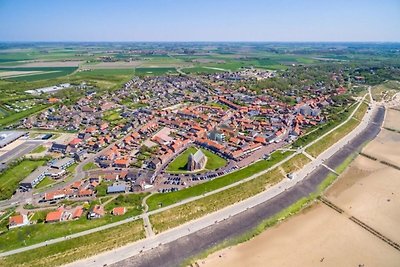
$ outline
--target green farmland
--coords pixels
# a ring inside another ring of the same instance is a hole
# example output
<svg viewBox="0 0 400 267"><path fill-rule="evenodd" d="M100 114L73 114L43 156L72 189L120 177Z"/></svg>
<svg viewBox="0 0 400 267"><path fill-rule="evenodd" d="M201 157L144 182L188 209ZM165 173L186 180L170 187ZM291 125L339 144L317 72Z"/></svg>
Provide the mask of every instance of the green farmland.
<svg viewBox="0 0 400 267"><path fill-rule="evenodd" d="M21 73L14 75L10 75L9 79L6 75L4 79L12 81L26 81L26 82L50 79L61 77L69 75L74 72L78 68L74 67L21 67L13 68L1 67L0 71L15 72Z"/></svg>

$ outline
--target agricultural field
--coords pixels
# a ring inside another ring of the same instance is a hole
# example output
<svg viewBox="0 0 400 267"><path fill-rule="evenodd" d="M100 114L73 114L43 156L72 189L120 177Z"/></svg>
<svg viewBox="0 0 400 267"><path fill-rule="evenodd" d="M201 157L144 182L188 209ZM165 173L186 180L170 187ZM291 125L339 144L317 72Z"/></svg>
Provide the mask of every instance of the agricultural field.
<svg viewBox="0 0 400 267"><path fill-rule="evenodd" d="M69 75L74 72L78 68L74 67L22 67L12 68L0 67L0 78L13 81L27 81L25 82L33 81L49 79L61 77Z"/></svg>
<svg viewBox="0 0 400 267"><path fill-rule="evenodd" d="M178 74L178 71L177 73L176 68L170 67L137 67L139 68L135 68L135 70L134 74L140 76L153 76L169 74Z"/></svg>

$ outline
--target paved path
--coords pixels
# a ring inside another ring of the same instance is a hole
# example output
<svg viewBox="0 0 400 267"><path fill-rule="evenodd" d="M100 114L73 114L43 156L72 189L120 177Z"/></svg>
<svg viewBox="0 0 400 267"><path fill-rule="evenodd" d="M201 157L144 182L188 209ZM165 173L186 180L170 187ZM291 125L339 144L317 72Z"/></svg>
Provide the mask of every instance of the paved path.
<svg viewBox="0 0 400 267"><path fill-rule="evenodd" d="M149 208L146 201L152 194L150 194L143 198L142 203L143 208L144 206L144 214L142 215L144 226L146 237L146 238L154 236L155 234L152 229L152 226L150 220L149 221L148 210Z"/></svg>
<svg viewBox="0 0 400 267"><path fill-rule="evenodd" d="M154 249L163 244L169 243L184 237L193 232L199 231L213 225L218 222L223 221L241 213L256 206L269 201L288 191L293 190L296 186L306 182L305 178L316 172L320 173L318 182L313 185L316 186L325 178L328 171L325 167L321 167L321 163L331 157L357 137L364 142L365 138L360 134L368 130L367 127L371 127L371 116L376 113L376 106L365 115L361 124L333 146L319 155L316 159L305 166L295 174L293 180L286 179L267 190L257 195L235 204L198 219L161 233L153 237L142 240L111 251L106 252L87 259L81 260L67 266L99 266L105 264L111 264L117 262L122 259L133 257L147 250ZM159 210L157 210L149 213L155 213Z"/></svg>
<svg viewBox="0 0 400 267"><path fill-rule="evenodd" d="M233 187L256 178L261 175L266 173L286 162L298 154L303 152L307 148L326 136L350 120L355 113L362 102L361 100L356 108L353 112L346 120L317 139L307 145L302 149L278 163L267 169L242 180L218 189L204 194L186 199L182 201L153 211L147 212L139 216L122 220L118 222L109 224L67 236L66 238L57 238L48 241L6 252L0 253L0 257L14 254L55 243L61 242L66 239L79 237L99 231L107 229L142 218L144 219L144 223L150 226L145 228L151 228L151 226L148 216L188 203ZM275 196L290 187L295 185L298 181L302 179L314 170L322 163L324 159L328 158L333 155L335 151L339 149L361 131L368 123L372 114L372 110L369 110L363 120L361 124L348 135L326 151L322 153L313 161L303 167L303 169L297 172L292 180L285 180L264 192L270 198ZM153 237L151 229L146 235ZM362 100L367 96L365 95Z"/></svg>

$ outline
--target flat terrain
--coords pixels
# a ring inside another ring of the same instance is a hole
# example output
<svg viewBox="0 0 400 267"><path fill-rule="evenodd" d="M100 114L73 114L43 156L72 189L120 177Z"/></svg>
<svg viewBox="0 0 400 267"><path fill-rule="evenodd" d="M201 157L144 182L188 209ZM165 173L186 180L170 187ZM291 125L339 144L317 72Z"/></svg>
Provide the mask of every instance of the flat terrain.
<svg viewBox="0 0 400 267"><path fill-rule="evenodd" d="M384 127L395 130L400 131L400 111L398 110L392 109L388 109L385 120Z"/></svg>
<svg viewBox="0 0 400 267"><path fill-rule="evenodd" d="M364 153L374 157L381 160L400 166L400 149L398 149L400 146L400 134L398 133L382 129L382 130L375 140L372 141L363 151Z"/></svg>
<svg viewBox="0 0 400 267"><path fill-rule="evenodd" d="M188 158L190 154L192 154L196 153L198 149L194 147L189 147L167 166L167 171L172 172L187 172L187 168ZM226 165L227 161L219 156L207 150L203 149L201 149L201 150L207 158L205 169L210 170L214 170L223 166Z"/></svg>
<svg viewBox="0 0 400 267"><path fill-rule="evenodd" d="M199 260L200 266L264 266L265 262L272 266L315 266L319 264L326 266L358 266L362 264L366 266L398 266L400 252L395 249L350 220L349 216L354 216L386 237L398 243L400 239L400 232L398 228L400 220L400 180L398 179L400 172L396 169L359 155L328 190L325 194L326 198L345 212L341 214L321 203L308 208L300 214L277 226L270 229L248 242L214 253L204 260ZM400 146L400 134L382 130L375 140L366 146L362 152L376 150L374 156L386 156L389 150L387 142L391 142L391 148ZM326 163L332 167L335 161L334 157ZM400 156L400 151L392 150L393 156Z"/></svg>
<svg viewBox="0 0 400 267"><path fill-rule="evenodd" d="M1 200L10 198L14 192L18 187L19 182L21 181L38 167L44 164L45 162L44 160L34 161L28 160L24 160L16 165L8 169L0 175L0 198Z"/></svg>
<svg viewBox="0 0 400 267"><path fill-rule="evenodd" d="M359 155L351 164L334 185L327 191L326 196L329 200L341 208L347 213L357 218L395 242L400 243L400 232L398 226L400 222L400 171Z"/></svg>
<svg viewBox="0 0 400 267"><path fill-rule="evenodd" d="M200 266L267 266L286 266L358 266L362 263L366 266L397 266L400 261L400 253L396 250L354 223L344 216L339 214L323 204L318 204L285 222L274 227L246 243L214 253L205 260L199 261Z"/></svg>

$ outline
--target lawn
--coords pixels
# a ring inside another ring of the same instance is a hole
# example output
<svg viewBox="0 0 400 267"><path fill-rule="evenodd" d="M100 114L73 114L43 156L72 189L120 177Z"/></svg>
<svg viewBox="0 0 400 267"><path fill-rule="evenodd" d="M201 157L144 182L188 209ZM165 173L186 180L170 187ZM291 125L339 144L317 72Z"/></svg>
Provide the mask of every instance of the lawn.
<svg viewBox="0 0 400 267"><path fill-rule="evenodd" d="M168 172L181 173L187 172L187 168L188 158L190 154L193 154L197 152L198 148L193 147L189 147L174 160L168 165L167 170ZM209 170L213 170L217 169L226 165L227 161L221 157L217 155L216 154L204 149L200 149L205 155L207 158L207 162L205 168L205 169Z"/></svg>
<svg viewBox="0 0 400 267"><path fill-rule="evenodd" d="M0 174L0 200L8 199L12 196L15 191L19 186L19 182L23 180L26 177L38 167L43 165L47 161L43 160L24 160L19 163L9 168Z"/></svg>
<svg viewBox="0 0 400 267"><path fill-rule="evenodd" d="M149 216L155 233L159 233L166 230L177 226L223 208L225 207L241 201L257 194L263 191L268 187L281 181L284 177L277 168L269 172L249 181L206 197L200 199L174 208L169 209L159 213Z"/></svg>
<svg viewBox="0 0 400 267"><path fill-rule="evenodd" d="M0 242L0 251L7 251L30 245L65 236L71 234L80 232L125 219L134 216L138 215L142 212L141 208L129 209L125 215L119 216L114 216L108 213L103 217L98 219L90 220L86 219L86 212L79 220L61 222L49 224L41 222L46 218L46 214L51 210L40 211L36 212L31 221L39 220L39 223L23 227L10 230L1 235ZM92 201L91 206L99 203L98 201ZM138 196L139 199L142 196Z"/></svg>
<svg viewBox="0 0 400 267"><path fill-rule="evenodd" d="M191 187L174 192L166 193L161 193L153 195L147 199L147 203L149 207L149 210L154 210L158 208L168 206L181 201L188 198L201 195L205 193L213 191L222 187L226 186L244 179L269 168L277 163L281 161L293 153L292 151L288 151L283 153L281 151L277 151L272 153L269 160L261 160L244 168L204 183L199 184Z"/></svg>
<svg viewBox="0 0 400 267"><path fill-rule="evenodd" d="M36 189L40 189L48 186L56 182L52 179L48 177L46 177L34 188Z"/></svg>
<svg viewBox="0 0 400 267"><path fill-rule="evenodd" d="M86 171L87 171L98 168L98 167L94 162L90 162L88 163L83 166L83 170Z"/></svg>
<svg viewBox="0 0 400 267"><path fill-rule="evenodd" d="M46 148L42 145L39 146L35 148L35 149L31 151L32 154L41 153L46 151Z"/></svg>
<svg viewBox="0 0 400 267"><path fill-rule="evenodd" d="M369 106L367 103L363 102L359 108L355 113L353 117L358 120L362 120L362 119L364 116Z"/></svg>
<svg viewBox="0 0 400 267"><path fill-rule="evenodd" d="M337 126L346 120L351 114L357 106L357 104L353 104L353 105L345 108L341 113L336 114L334 114L338 116L334 119L329 118L327 122L321 125L320 125L313 129L311 129L306 133L298 138L292 145L295 147L302 147L308 144Z"/></svg>
<svg viewBox="0 0 400 267"><path fill-rule="evenodd" d="M103 113L103 119L108 122L111 123L119 123L119 121L124 120L121 116L119 111L117 110L110 110Z"/></svg>
<svg viewBox="0 0 400 267"><path fill-rule="evenodd" d="M110 202L106 204L105 209L110 212L113 208L118 207L124 207L128 209L129 210L137 210L137 212L141 212L142 210L142 201L145 196L149 194L147 193L143 194L126 194L120 195L116 198Z"/></svg>
<svg viewBox="0 0 400 267"><path fill-rule="evenodd" d="M311 146L306 149L307 152L314 157L316 157L324 151L330 147L344 137L353 130L359 125L364 115L367 110L368 106L366 103L362 103L351 119L343 125L334 131L315 143Z"/></svg>
<svg viewBox="0 0 400 267"><path fill-rule="evenodd" d="M352 118L352 119L340 127L336 130L315 143L311 146L306 149L307 152L314 157L316 157L344 137L359 125L360 121L358 121Z"/></svg>
<svg viewBox="0 0 400 267"><path fill-rule="evenodd" d="M145 237L144 232L143 223L141 219L133 222L128 223L112 228L76 238L39 248L29 251L16 254L0 259L0 266L28 266L32 267L51 266L59 266L80 259L92 256L99 253L116 248L135 241Z"/></svg>

